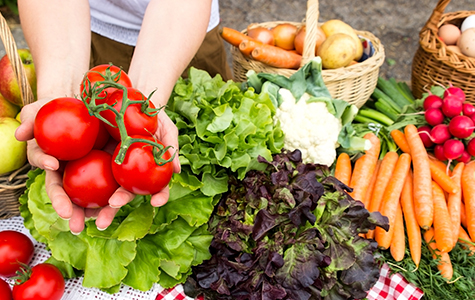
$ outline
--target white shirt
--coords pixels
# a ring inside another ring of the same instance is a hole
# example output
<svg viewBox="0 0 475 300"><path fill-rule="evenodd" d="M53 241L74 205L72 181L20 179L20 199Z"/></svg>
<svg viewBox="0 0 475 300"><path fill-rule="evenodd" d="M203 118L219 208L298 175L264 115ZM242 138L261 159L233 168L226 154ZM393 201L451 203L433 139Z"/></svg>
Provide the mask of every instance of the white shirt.
<svg viewBox="0 0 475 300"><path fill-rule="evenodd" d="M89 0L91 15L91 30L98 34L119 42L129 45L135 46L141 26L145 11L150 0ZM220 20L219 11L219 5L218 0L213 0L212 2L210 19L207 30L209 31L217 26Z"/></svg>

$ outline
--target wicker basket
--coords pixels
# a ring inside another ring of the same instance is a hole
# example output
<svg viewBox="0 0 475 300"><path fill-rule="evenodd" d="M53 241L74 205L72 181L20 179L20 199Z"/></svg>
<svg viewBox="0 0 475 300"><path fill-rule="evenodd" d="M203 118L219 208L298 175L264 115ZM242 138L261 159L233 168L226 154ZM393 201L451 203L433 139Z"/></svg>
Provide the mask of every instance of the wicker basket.
<svg viewBox="0 0 475 300"><path fill-rule="evenodd" d="M20 214L18 198L24 191L26 187L27 172L32 168L27 162L24 166L17 170L6 174L0 174L0 219L9 218ZM18 79L23 104L25 105L31 103L35 100L33 93L28 81L21 59L18 54L16 44L10 30L8 24L2 14L0 12L0 37L2 40L6 53L10 60L14 71Z"/></svg>
<svg viewBox="0 0 475 300"><path fill-rule="evenodd" d="M475 58L468 57L464 55L456 53L447 49L446 45L438 37L438 31L440 26L450 23L459 26L466 17L475 13L475 11L464 11L444 13L445 8L450 2L450 0L439 0L437 5L427 22L420 32L419 47L414 56L412 66L412 89L415 97L421 98L423 93L427 91L432 85L442 85L446 86L452 84L462 89L466 95L467 101L475 104Z"/></svg>
<svg viewBox="0 0 475 300"><path fill-rule="evenodd" d="M374 47L375 51L374 55L362 62L347 67L335 69L327 69L322 71L322 77L333 98L341 99L360 107L367 101L376 86L379 73L379 68L384 61L384 49L378 38L369 32L361 31L356 31L357 34L371 41ZM280 21L261 23L254 25L271 28L280 23L290 23L300 27L305 24L307 27L301 65L302 66L315 57L316 33L318 24L319 10L319 4L318 0L308 0L307 4L306 21L301 23ZM254 70L257 72L274 73L283 75L288 77L295 73L297 70L271 67L265 64L246 57L236 47L232 47L231 52L233 60L234 81L247 81L246 74L248 70ZM246 33L246 29L241 32Z"/></svg>

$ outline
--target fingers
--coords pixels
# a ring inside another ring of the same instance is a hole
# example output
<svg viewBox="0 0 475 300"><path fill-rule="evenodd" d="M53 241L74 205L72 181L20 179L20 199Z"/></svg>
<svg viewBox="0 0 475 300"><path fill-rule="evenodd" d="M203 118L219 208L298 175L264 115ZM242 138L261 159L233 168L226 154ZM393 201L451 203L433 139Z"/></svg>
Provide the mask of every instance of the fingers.
<svg viewBox="0 0 475 300"><path fill-rule="evenodd" d="M72 216L69 221L69 225L71 233L75 235L79 235L84 229L85 225L85 214L84 209L78 206L73 204L73 212Z"/></svg>
<svg viewBox="0 0 475 300"><path fill-rule="evenodd" d="M73 205L71 201L64 190L62 186L62 177L60 173L55 171L46 170L45 185L46 191L48 195L51 200L53 207L60 217L67 220L72 218L73 214Z"/></svg>
<svg viewBox="0 0 475 300"><path fill-rule="evenodd" d="M178 152L179 148L178 143L178 130L176 126L166 114L163 110L157 116L159 122L158 133L158 137L163 144L167 146L173 146L169 151L171 155L175 154L173 161L173 169L175 173L180 173L181 169Z"/></svg>
<svg viewBox="0 0 475 300"><path fill-rule="evenodd" d="M156 194L152 195L151 200L151 205L155 207L159 207L165 205L167 202L169 198L169 186L166 186L166 187Z"/></svg>
<svg viewBox="0 0 475 300"><path fill-rule="evenodd" d="M59 169L59 161L55 157L45 154L40 148L34 139L32 140L28 140L27 145L27 152L28 160L31 165L36 166L42 169L54 171Z"/></svg>
<svg viewBox="0 0 475 300"><path fill-rule="evenodd" d="M101 209L100 210L97 216L96 225L99 230L105 230L112 222L117 212L121 207L125 205L131 201L135 198L135 194L131 193L120 186L115 193L111 197L109 200L109 205Z"/></svg>

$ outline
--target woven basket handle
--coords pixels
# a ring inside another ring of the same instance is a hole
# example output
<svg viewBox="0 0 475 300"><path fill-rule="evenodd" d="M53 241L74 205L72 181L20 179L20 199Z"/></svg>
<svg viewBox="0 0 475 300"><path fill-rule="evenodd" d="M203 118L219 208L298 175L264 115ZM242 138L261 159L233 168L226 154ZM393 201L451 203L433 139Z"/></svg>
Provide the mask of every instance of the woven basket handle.
<svg viewBox="0 0 475 300"><path fill-rule="evenodd" d="M427 22L421 31L422 32L428 29L435 33L439 32L438 31L438 23L440 22L443 12L444 14L445 9L450 2L450 0L439 0L437 5L431 15Z"/></svg>
<svg viewBox="0 0 475 300"><path fill-rule="evenodd" d="M21 59L17 51L17 47L7 22L0 12L0 37L2 40L7 55L10 61L19 84L20 91L23 105L29 104L35 101L33 93L28 81L25 70L22 63Z"/></svg>
<svg viewBox="0 0 475 300"><path fill-rule="evenodd" d="M309 61L315 57L315 48L317 40L317 36L319 13L319 0L308 0L307 4L306 21L306 36L305 34L303 53L302 57L301 66L305 65Z"/></svg>

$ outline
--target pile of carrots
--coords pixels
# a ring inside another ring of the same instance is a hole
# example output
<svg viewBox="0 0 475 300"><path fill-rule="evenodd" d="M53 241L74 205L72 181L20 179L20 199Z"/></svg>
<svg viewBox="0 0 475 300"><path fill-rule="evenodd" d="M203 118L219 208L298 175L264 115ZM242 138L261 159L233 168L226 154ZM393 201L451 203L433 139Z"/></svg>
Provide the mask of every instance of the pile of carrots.
<svg viewBox="0 0 475 300"><path fill-rule="evenodd" d="M227 27L223 27L221 31L221 35L224 40L240 50L243 55L270 66L278 68L297 69L301 66L302 55L293 50L287 50L271 44L264 43L232 28Z"/></svg>
<svg viewBox="0 0 475 300"><path fill-rule="evenodd" d="M380 159L380 140L374 133L365 134L365 138L371 141L372 147L353 163L347 153L341 153L337 158L334 176L353 189L350 194L354 199L362 201L370 212L378 211L388 218L390 227L388 231L378 227L373 231L366 233L365 238L374 238L381 249L388 249L395 261L400 261L404 258L406 247L406 234L411 257L417 268L421 259L422 238L428 244L434 258L439 258L438 269L449 283L453 275L453 268L448 254L458 242L475 252L474 240L475 236L475 162L464 163L459 161L452 170L443 162L429 155L414 125L407 125L403 131L395 130L390 134L400 150L400 154L391 150Z"/></svg>

